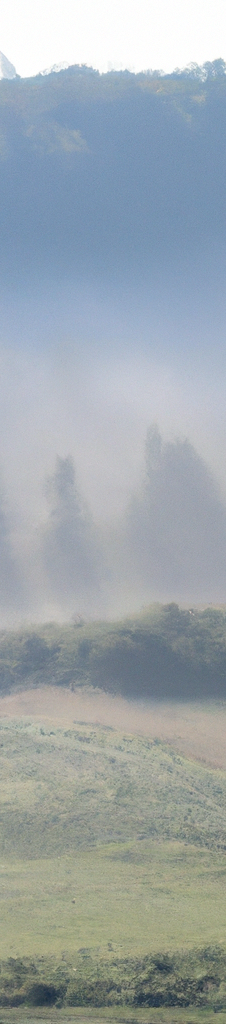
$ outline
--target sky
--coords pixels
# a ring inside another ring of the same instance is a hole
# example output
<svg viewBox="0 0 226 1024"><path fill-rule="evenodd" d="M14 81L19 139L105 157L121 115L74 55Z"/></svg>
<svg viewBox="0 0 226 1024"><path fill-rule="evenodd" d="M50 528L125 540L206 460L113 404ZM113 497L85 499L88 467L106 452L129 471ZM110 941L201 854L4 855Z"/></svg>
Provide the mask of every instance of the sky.
<svg viewBox="0 0 226 1024"><path fill-rule="evenodd" d="M107 72L113 67L119 70L125 67L135 71L158 68L168 72L177 67L184 67L192 61L199 64L221 57L226 59L226 0L169 0L108 0L44 0L1 0L0 37L0 49L15 66L18 74L24 77L31 76L59 62L66 62L70 64L83 63Z"/></svg>

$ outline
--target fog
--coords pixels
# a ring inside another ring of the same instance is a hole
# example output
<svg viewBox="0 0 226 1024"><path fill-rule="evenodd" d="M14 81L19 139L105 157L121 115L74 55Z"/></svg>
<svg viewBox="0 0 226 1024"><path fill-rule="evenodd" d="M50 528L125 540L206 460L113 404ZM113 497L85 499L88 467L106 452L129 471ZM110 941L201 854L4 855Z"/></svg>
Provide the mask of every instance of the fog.
<svg viewBox="0 0 226 1024"><path fill-rule="evenodd" d="M226 459L225 372L226 368L225 127L226 106L225 67L218 59L202 74L159 77L126 73L104 75L79 65L54 75L0 83L0 178L1 182L0 239L1 258L0 291L0 604L2 624L82 617L87 619L127 614L156 599L193 604L226 601Z"/></svg>
<svg viewBox="0 0 226 1024"><path fill-rule="evenodd" d="M0 82L0 725L19 725L12 751L12 813L7 810L6 853L22 834L21 856L37 857L40 831L40 856L60 854L61 822L64 827L64 848L68 856L75 826L81 850L89 840L104 836L98 805L103 773L98 750L98 728L116 730L136 740L141 800L133 788L134 760L127 785L122 741L116 741L122 783L116 784L113 817L105 827L107 842L122 837L125 804L135 830L137 801L138 838L145 835L145 799L138 738L144 736L144 759L153 753L157 766L152 786L157 819L150 823L149 792L147 797L149 845L162 834L168 839L172 801L181 805L181 822L176 814L171 837L207 845L201 822L199 831L200 788L188 773L188 758L222 772L226 768L225 629L226 603L226 418L225 398L226 260L226 64L217 75L172 78L125 74L100 76L91 69L75 68L35 79ZM13 997L60 1005L61 988L52 985L47 962L47 983L17 988L12 981ZM222 804L221 786L212 784L213 811L209 846L225 847L225 837L214 804ZM81 741L77 771L88 761L87 780L76 803L73 730ZM50 759L44 749L45 736L54 750L52 814L43 784ZM97 739L92 758L83 757L85 723ZM167 745L173 756L174 791L168 774L169 807L164 779ZM62 730L66 756L62 774L58 734ZM185 981L181 1002L190 1000L192 976ZM194 788L199 788L196 817L191 813ZM163 800L161 809L157 786L163 772ZM19 806L21 774L25 777L23 806ZM153 998L144 986L144 1002L156 1002L156 984ZM197 986L197 1001L205 1002L205 977L203 990ZM62 813L56 787L62 775ZM34 769L28 765L34 733ZM173 979L168 1002L178 999ZM137 981L133 1005L143 997ZM30 812L30 792L35 794L35 813ZM66 769L72 782L72 801L67 786ZM181 803L183 768L187 790ZM1 1001L10 1001L10 990L5 987ZM25 755L25 771L20 754L20 734ZM7 798L11 783L6 763ZM105 997L104 973L99 989ZM212 792L207 778L207 804ZM71 1002L77 1002L73 981Z"/></svg>
<svg viewBox="0 0 226 1024"><path fill-rule="evenodd" d="M119 615L133 611L153 600L176 600L183 603L226 602L226 513L224 347L225 318L224 297L219 284L214 289L210 273L184 275L180 273L146 280L126 274L124 280L103 278L36 281L27 280L19 289L8 287L2 297L0 411L1 448L0 459L0 498L1 620L3 625L28 620L63 619L78 615L86 618Z"/></svg>

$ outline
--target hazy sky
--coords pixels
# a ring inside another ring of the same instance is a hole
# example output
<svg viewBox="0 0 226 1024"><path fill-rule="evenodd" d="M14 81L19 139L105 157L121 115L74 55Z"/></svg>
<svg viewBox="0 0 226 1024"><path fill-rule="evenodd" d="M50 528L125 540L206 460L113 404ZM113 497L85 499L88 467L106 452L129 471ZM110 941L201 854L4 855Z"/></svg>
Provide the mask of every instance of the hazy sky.
<svg viewBox="0 0 226 1024"><path fill-rule="evenodd" d="M131 0L89 0L44 0L1 0L1 22L0 49L16 67L18 73L22 76L29 76L57 62L84 63L107 71L112 65L117 68L128 67L135 70L151 68L161 68L169 72L176 66L182 67L194 60L199 63L221 57L226 58L226 0L170 0Z"/></svg>

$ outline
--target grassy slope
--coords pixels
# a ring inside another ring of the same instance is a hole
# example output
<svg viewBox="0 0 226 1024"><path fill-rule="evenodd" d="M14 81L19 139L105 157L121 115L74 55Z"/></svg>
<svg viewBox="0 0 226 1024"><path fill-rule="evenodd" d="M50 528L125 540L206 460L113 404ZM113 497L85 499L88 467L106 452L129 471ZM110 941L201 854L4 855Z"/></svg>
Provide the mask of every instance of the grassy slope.
<svg viewBox="0 0 226 1024"><path fill-rule="evenodd" d="M226 1009L226 905L225 884L226 862L226 771L212 770L186 758L164 743L97 726L79 724L63 729L53 722L39 724L31 719L2 720L0 730L0 768L1 774L0 819L1 927L0 938L0 1002L4 1015L7 1001L27 1001L34 981L53 986L57 1003L118 1004L133 1006L135 1000L139 1020L139 1001L199 1004ZM54 625L0 635L0 673L2 693L55 682L73 689L88 684L129 696L187 697L193 684L193 696L225 695L226 641L226 615L224 610L185 612L174 606L150 608L139 617L120 623L77 624L63 627ZM152 1011L153 1020L182 1020L178 1007L169 1018L166 1009ZM153 957L170 956L170 973L155 965Z"/></svg>
<svg viewBox="0 0 226 1024"><path fill-rule="evenodd" d="M21 722L2 722L0 734L1 773L1 910L0 956L2 963L0 990L9 991L17 970L20 991L32 982L31 958L39 977L49 980L66 974L73 1000L80 982L88 1000L103 997L90 994L90 984L106 985L106 977L121 987L121 992L108 998L113 1001L134 1000L134 977L145 987L152 956L165 950L173 957L170 984L176 986L175 977L194 979L211 976L203 995L195 992L194 999L226 1006L224 953L209 953L203 960L201 952L193 952L194 947L226 946L226 897L225 893L226 849L225 822L226 774L204 768L181 757L164 745L117 733L112 730L86 726L63 730ZM155 968L155 985L162 990L168 983L168 976ZM181 984L190 987L188 999L192 1002L191 981ZM175 1016L152 1019L183 1019Z"/></svg>
<svg viewBox="0 0 226 1024"><path fill-rule="evenodd" d="M84 726L68 730L50 729L25 723L2 723L0 732L1 780L1 855L7 857L15 854L15 846L20 857L33 857L60 856L101 844L139 840L182 841L207 849L226 850L226 775L221 771L211 771L186 760L163 745L144 739L118 735L113 731Z"/></svg>

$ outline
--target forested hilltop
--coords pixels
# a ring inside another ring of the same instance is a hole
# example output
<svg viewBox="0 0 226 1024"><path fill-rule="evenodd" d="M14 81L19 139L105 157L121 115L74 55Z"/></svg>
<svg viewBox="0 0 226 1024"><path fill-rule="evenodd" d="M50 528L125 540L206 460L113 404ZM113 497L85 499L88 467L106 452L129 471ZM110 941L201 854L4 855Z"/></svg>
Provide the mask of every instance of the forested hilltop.
<svg viewBox="0 0 226 1024"><path fill-rule="evenodd" d="M68 625L53 624L15 631L2 631L0 638L0 682L2 695L15 689L48 684L73 688L88 685L131 698L160 699L175 699L226 698L226 610L210 608L201 611L193 609L183 610L173 603L165 606L157 605L143 611L139 616L118 622L106 622L86 623L79 619Z"/></svg>
<svg viewBox="0 0 226 1024"><path fill-rule="evenodd" d="M82 269L103 267L115 265L116 255L119 265L126 255L130 263L139 258L143 264L157 260L161 266L166 254L176 258L185 251L191 254L196 246L204 255L207 243L224 245L226 204L225 195L226 142L225 138L226 80L224 61L218 60L180 74L113 72L101 74L91 68L75 66L63 71L30 79L2 80L0 84L1 232L2 256L6 274L30 269L30 259L40 269L47 265L63 270L71 266Z"/></svg>

